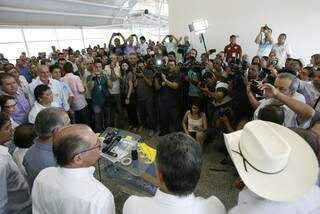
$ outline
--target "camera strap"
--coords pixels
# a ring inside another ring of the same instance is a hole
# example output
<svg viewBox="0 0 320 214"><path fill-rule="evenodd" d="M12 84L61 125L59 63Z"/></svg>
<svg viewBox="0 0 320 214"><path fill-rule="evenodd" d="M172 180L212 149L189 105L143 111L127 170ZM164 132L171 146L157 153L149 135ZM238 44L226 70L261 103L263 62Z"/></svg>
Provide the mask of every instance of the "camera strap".
<svg viewBox="0 0 320 214"><path fill-rule="evenodd" d="M320 100L320 94L316 101L314 105L313 104L313 109L316 109L316 107Z"/></svg>

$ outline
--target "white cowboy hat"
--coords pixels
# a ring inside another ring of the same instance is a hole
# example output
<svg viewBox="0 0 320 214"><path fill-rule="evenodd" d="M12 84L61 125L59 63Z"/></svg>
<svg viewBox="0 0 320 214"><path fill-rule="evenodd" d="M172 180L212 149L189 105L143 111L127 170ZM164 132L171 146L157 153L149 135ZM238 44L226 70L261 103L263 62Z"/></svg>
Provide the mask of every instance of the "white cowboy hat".
<svg viewBox="0 0 320 214"><path fill-rule="evenodd" d="M237 131L229 134L225 134L225 143L231 158L240 176L248 188L255 193L263 198L275 201L291 201L296 199L308 191L316 182L318 175L319 166L315 154L311 148L298 134L283 126L273 123L259 120L255 120L246 124L243 130Z"/></svg>

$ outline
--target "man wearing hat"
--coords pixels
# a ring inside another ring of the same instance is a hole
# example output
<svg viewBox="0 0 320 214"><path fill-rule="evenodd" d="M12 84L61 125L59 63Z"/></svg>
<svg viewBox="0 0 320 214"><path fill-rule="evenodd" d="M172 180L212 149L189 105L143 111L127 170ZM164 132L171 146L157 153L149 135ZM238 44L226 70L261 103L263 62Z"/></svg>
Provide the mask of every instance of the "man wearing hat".
<svg viewBox="0 0 320 214"><path fill-rule="evenodd" d="M291 130L283 126L269 122L257 120L247 123L243 130L242 130L225 135L225 143L231 158L241 178L247 187L240 192L237 206L230 210L228 214L236 214L240 213L253 214L268 214L272 213L295 214L316 214L320 213L320 191L319 187L315 185L319 170L316 156L310 146L297 134Z"/></svg>

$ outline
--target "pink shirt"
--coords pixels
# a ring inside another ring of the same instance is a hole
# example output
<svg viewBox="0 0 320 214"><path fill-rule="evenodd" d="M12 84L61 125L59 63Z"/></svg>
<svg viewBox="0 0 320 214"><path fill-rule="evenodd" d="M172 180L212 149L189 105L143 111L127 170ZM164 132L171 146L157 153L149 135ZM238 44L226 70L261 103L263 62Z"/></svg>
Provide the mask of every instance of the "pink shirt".
<svg viewBox="0 0 320 214"><path fill-rule="evenodd" d="M67 73L64 77L61 78L61 80L69 85L74 95L74 98L71 106L72 110L78 111L84 108L87 104L85 97L85 89L79 77L71 73Z"/></svg>

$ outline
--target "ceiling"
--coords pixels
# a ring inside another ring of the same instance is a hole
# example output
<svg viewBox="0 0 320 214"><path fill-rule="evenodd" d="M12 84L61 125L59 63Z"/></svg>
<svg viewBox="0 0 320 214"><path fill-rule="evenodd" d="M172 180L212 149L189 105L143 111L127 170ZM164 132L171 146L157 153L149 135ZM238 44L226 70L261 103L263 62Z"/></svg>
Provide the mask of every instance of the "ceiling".
<svg viewBox="0 0 320 214"><path fill-rule="evenodd" d="M98 26L121 25L128 16L130 12L136 3L136 0L0 0L0 25L46 26Z"/></svg>

